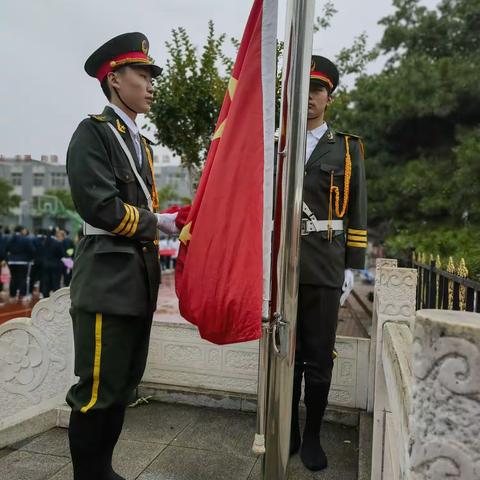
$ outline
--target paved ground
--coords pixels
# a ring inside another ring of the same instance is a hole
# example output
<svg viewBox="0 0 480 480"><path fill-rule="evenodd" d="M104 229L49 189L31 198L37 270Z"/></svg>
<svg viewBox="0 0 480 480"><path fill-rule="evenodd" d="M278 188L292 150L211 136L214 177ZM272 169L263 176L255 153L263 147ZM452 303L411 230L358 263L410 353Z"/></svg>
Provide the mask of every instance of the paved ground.
<svg viewBox="0 0 480 480"><path fill-rule="evenodd" d="M261 463L250 451L255 427L255 415L244 413L171 404L152 403L128 410L125 426L114 456L114 468L128 480L261 480ZM69 455L66 430L57 428L4 450L0 450L0 479L17 480L72 480L72 470ZM322 434L322 442L329 459L330 467L323 472L315 473L305 470L297 454L290 460L289 470L289 480L357 480L358 448L358 433L356 429L326 422Z"/></svg>

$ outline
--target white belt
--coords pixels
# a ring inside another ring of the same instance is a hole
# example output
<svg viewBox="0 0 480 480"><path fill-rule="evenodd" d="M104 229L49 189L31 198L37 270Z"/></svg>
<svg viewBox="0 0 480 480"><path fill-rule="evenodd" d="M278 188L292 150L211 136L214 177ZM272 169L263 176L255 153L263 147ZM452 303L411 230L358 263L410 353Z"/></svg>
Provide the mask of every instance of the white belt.
<svg viewBox="0 0 480 480"><path fill-rule="evenodd" d="M94 227L86 222L84 222L83 227L83 234L86 235L104 235L115 236L114 234L108 231L98 228Z"/></svg>
<svg viewBox="0 0 480 480"><path fill-rule="evenodd" d="M343 220L333 220L330 222L327 220L312 220L302 219L301 232L302 235L308 235L309 233L316 232L329 231L329 229L336 231L343 231Z"/></svg>

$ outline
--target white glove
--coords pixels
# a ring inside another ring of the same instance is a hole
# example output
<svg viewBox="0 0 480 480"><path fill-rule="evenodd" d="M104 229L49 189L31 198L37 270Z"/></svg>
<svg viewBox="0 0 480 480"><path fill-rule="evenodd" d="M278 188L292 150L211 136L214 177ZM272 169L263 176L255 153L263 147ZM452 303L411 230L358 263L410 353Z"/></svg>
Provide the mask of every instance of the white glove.
<svg viewBox="0 0 480 480"><path fill-rule="evenodd" d="M156 213L157 219L157 228L164 233L169 235L176 234L180 233L180 232L175 223L175 219L176 219L178 212L173 213Z"/></svg>
<svg viewBox="0 0 480 480"><path fill-rule="evenodd" d="M354 274L352 270L350 269L346 269L345 272L344 282L342 288L342 292L343 292L340 299L340 306L344 306L343 305L350 294L353 288L354 284Z"/></svg>

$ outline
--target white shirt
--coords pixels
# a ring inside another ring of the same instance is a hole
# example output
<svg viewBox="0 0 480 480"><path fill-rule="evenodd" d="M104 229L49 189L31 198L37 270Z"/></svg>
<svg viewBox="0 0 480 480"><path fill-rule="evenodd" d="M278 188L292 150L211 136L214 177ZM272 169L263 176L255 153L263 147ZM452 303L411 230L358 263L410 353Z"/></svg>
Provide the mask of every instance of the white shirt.
<svg viewBox="0 0 480 480"><path fill-rule="evenodd" d="M109 105L115 112L123 121L127 126L134 145L135 151L136 152L140 167L142 166L142 154L141 149L139 129L135 122L121 109L117 106L111 103Z"/></svg>
<svg viewBox="0 0 480 480"><path fill-rule="evenodd" d="M312 130L308 130L307 133L306 152L305 163L307 163L310 157L318 142L328 130L328 126L325 121L323 124L316 128Z"/></svg>

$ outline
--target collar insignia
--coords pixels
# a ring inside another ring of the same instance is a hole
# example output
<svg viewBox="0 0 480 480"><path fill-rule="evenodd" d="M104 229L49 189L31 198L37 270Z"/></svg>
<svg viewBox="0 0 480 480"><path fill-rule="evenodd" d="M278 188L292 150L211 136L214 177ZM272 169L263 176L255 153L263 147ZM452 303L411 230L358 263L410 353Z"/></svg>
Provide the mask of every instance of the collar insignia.
<svg viewBox="0 0 480 480"><path fill-rule="evenodd" d="M328 141L332 141L334 138L333 134L330 129L329 131L328 129L327 136Z"/></svg>
<svg viewBox="0 0 480 480"><path fill-rule="evenodd" d="M126 126L124 125L117 119L116 122L116 126L120 133L125 134L126 132Z"/></svg>

